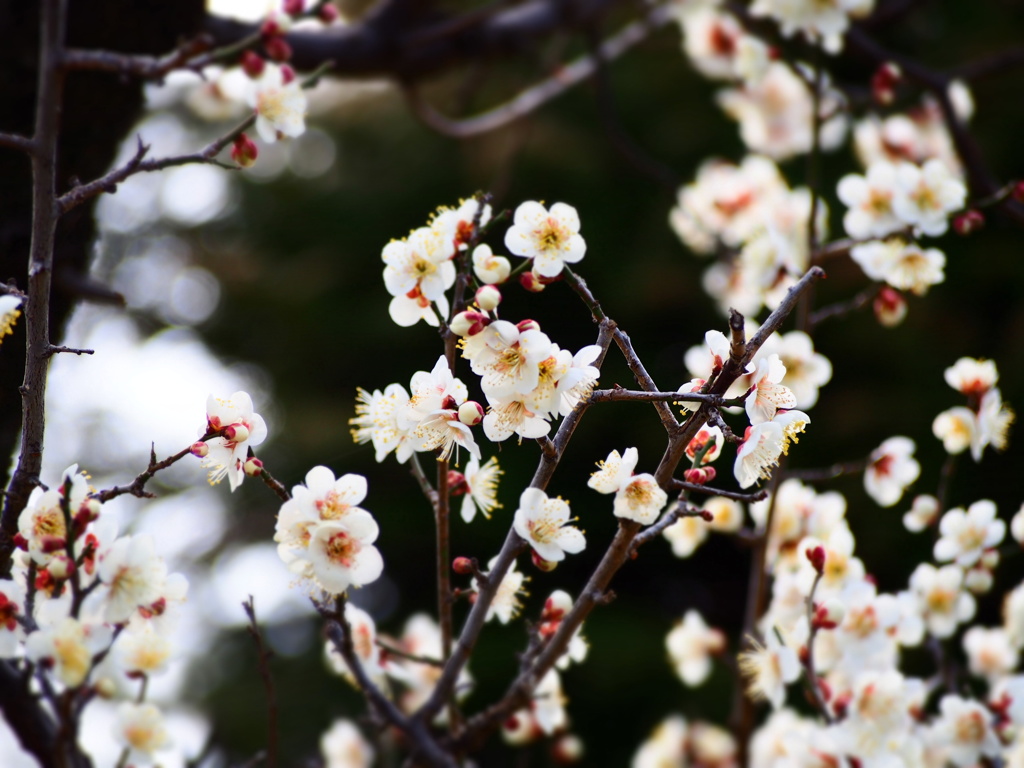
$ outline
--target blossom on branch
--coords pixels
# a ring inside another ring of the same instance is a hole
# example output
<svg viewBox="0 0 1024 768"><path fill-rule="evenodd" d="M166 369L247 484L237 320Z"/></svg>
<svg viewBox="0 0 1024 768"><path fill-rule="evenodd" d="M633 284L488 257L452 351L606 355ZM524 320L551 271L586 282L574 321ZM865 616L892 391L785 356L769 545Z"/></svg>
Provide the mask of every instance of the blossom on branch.
<svg viewBox="0 0 1024 768"><path fill-rule="evenodd" d="M528 201L519 205L514 214L513 226L508 229L505 236L505 246L515 255L533 259L533 272L539 276L550 278L556 277L562 272L564 265L578 262L585 256L586 243L579 234L580 220L576 209L566 203L554 203L549 211L540 202Z"/></svg>
<svg viewBox="0 0 1024 768"><path fill-rule="evenodd" d="M268 143L273 143L282 138L294 138L304 133L307 108L307 98L300 84L295 78L294 72L288 68L267 62L260 78L254 81L248 97L249 106L254 108L257 116L255 127L261 138Z"/></svg>
<svg viewBox="0 0 1024 768"><path fill-rule="evenodd" d="M626 449L622 457L615 449L608 455L607 459L598 463L599 470L591 475L588 486L604 494L615 493L613 513L618 517L632 520L648 526L655 521L669 498L651 473L633 474L638 458L638 451L634 446Z"/></svg>
<svg viewBox="0 0 1024 768"><path fill-rule="evenodd" d="M202 467L209 467L209 482L212 486L227 477L232 491L238 488L245 476L243 465L248 455L248 447L260 445L267 437L267 428L264 419L254 412L251 397L245 391L239 391L224 399L209 395L207 402L207 426L202 434L217 433L217 435L205 441L207 452L201 463Z"/></svg>
<svg viewBox="0 0 1024 768"><path fill-rule="evenodd" d="M864 477L864 485L867 492L878 505L885 507L892 506L898 502L906 489L916 481L920 473L920 465L913 457L916 446L912 439L897 435L885 441L871 453Z"/></svg>
<svg viewBox="0 0 1024 768"><path fill-rule="evenodd" d="M537 488L527 488L521 494L519 507L515 512L513 527L517 534L525 540L539 557L548 562L557 562L564 559L566 553L574 554L582 551L586 544L583 532L568 523L572 522L569 503L559 497L549 498L545 492Z"/></svg>

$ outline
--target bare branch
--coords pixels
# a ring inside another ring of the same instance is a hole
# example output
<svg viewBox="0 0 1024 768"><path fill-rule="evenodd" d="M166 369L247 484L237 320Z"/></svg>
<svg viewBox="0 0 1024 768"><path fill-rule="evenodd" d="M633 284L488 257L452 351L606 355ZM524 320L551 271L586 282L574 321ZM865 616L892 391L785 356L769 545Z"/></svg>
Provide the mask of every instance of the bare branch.
<svg viewBox="0 0 1024 768"><path fill-rule="evenodd" d="M71 48L65 50L61 58L61 65L66 70L80 70L103 71L138 77L142 79L160 81L172 70L183 68L198 70L212 62L207 56L202 60L195 60L198 55L209 50L213 44L213 38L206 34L202 34L184 43L174 51L163 57L125 54L101 50L86 50Z"/></svg>
<svg viewBox="0 0 1024 768"><path fill-rule="evenodd" d="M170 466L191 453L191 446L161 461L157 461L152 446L150 461L146 470L138 475L129 485L118 486L98 492L92 496L101 502L105 502L122 495L128 494L140 498L153 498L154 494L145 490L145 485L157 472ZM201 439L208 439L213 435L207 434Z"/></svg>
<svg viewBox="0 0 1024 768"><path fill-rule="evenodd" d="M278 719L278 706L274 684L269 662L273 656L272 652L266 647L257 622L253 596L249 595L248 600L241 603L249 621L247 629L256 646L258 657L258 668L266 692L268 709L266 763L267 768L276 768L279 736Z"/></svg>
<svg viewBox="0 0 1024 768"><path fill-rule="evenodd" d="M0 147L6 147L32 154L36 151L37 145L33 139L14 134L4 133L0 133Z"/></svg>

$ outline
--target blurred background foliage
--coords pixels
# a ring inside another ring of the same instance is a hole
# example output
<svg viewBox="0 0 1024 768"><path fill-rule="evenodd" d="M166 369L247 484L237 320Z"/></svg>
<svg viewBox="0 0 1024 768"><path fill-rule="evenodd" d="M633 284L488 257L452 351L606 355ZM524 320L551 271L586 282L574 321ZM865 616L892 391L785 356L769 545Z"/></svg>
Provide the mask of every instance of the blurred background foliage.
<svg viewBox="0 0 1024 768"><path fill-rule="evenodd" d="M170 232L186 245L187 263L207 269L219 285L219 302L196 329L218 357L260 371L271 438L259 454L274 475L290 487L316 464L369 477L367 507L380 521L385 578L353 595L387 633L400 634L405 618L418 611L434 612L432 515L407 468L353 443L348 430L357 388L378 389L432 367L442 349L436 330L424 325L400 329L389 320L379 251L389 241L424 223L432 209L487 190L497 211L530 199L570 202L579 211L588 252L578 269L611 317L627 332L661 390L689 380L682 355L712 328L725 330L724 320L700 286L706 261L688 252L666 223L676 185L688 182L708 157L740 161L745 153L735 125L713 104L716 87L691 70L679 49L679 30L671 24L610 67L614 126L590 82L507 128L464 142L442 137L418 123L396 89L339 84L357 94L316 110L309 133L289 146L262 147L257 168L231 179L230 202L215 219L196 226L163 220L127 234L108 232L100 242L101 268L114 273ZM818 485L844 493L859 555L885 591L903 588L915 565L930 556L931 538L906 532L899 521L914 493L935 493L945 453L930 431L933 417L962 399L944 384L942 371L963 355L996 359L1005 401L1024 409L1024 264L1021 231L994 217L984 231L965 239L948 234L935 244L947 253L946 281L923 298L909 297L909 318L896 329L881 328L869 310L820 326L814 342L835 368L789 465L803 469L863 457L887 437L903 433L916 440L923 473L909 495L893 509L881 509L867 497L857 476ZM585 740L588 764L623 765L657 722L668 712L725 723L734 685L726 663L698 690L686 690L668 664L663 637L690 607L730 633L730 655L738 646L748 574L748 550L737 540L713 535L689 560L676 559L662 540L650 544L612 582L618 600L595 611L584 627L591 656L565 674L572 730ZM588 411L549 490L568 498L588 536L588 549L546 575L522 563L532 578L525 617L534 620L552 589L578 590L616 529L609 501L584 486L594 463L613 449L638 446L641 472L654 469L664 443L654 409L636 404L610 404ZM315 758L317 738L335 716L360 717L361 699L343 680L325 672L318 621L306 618L266 626L282 710L282 754L296 766ZM873 32L887 44L943 69L1019 41L1024 5L1004 2L923 4L897 24ZM215 736L237 757L263 746L265 700L248 636L227 631L192 670L186 694L214 713ZM974 129L992 169L1003 179L1024 177L1019 71L975 83ZM491 445L481 438L485 457L496 449L505 472L499 496L504 506L491 521L453 522L453 553L487 560L497 551L539 453L533 443ZM562 40L546 51L549 63L493 65L488 71L452 73L428 85L433 103L483 109L539 77L567 51ZM500 314L514 320L531 317L564 349L592 343L597 332L583 304L557 282L538 295L510 285ZM1024 450L1017 429L1005 454L988 454L979 466L962 456L949 491L952 506L992 497L1007 521L1024 500L1020 468ZM522 623L488 625L469 667L477 683L465 705L472 712L500 696L526 640ZM231 498L234 520L211 562L232 543L271 541L278 501L252 480ZM824 188L833 236L843 235L835 182L859 167L848 144L824 159ZM826 264L828 278L817 291L817 306L851 297L867 281L845 257ZM481 766L548 764L543 746L532 747L530 763L492 739ZM834 72L838 85L863 93L871 72L846 63ZM602 372L601 386L634 384L614 348ZM137 308L129 310L147 335L165 332L167 317ZM649 175L621 151L624 140L663 172ZM996 574L1005 589L1020 581L1020 565L1008 559ZM782 165L792 186L805 183L805 158ZM999 599L991 594L980 601L982 624L997 621ZM179 105L165 108L195 131L197 119ZM721 460L720 481L731 488L731 451ZM474 77L484 84L465 99L465 83ZM503 225L488 240L502 253ZM458 372L480 398L467 365Z"/></svg>

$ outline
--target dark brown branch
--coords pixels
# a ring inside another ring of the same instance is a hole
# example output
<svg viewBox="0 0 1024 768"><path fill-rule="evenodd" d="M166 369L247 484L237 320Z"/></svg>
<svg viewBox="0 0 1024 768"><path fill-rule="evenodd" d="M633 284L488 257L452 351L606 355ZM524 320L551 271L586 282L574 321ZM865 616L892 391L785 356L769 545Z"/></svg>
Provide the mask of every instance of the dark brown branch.
<svg viewBox="0 0 1024 768"><path fill-rule="evenodd" d="M696 393L668 392L655 392L639 390L630 390L618 387L612 389L596 390L592 392L589 398L590 404L605 402L630 401L641 402L691 402L704 403L720 407L742 406L745 399L741 397L731 398L725 398L719 395Z"/></svg>
<svg viewBox="0 0 1024 768"><path fill-rule="evenodd" d="M674 505L673 509L665 514L656 522L638 534L633 540L630 556L634 556L639 548L662 533L677 522L682 517L699 517L704 518L705 514L710 514L698 508L687 505L684 501L681 500Z"/></svg>
<svg viewBox="0 0 1024 768"><path fill-rule="evenodd" d="M848 300L834 303L821 308L811 314L809 320L809 329L812 329L825 320L843 317L859 310L866 306L878 295L881 285L875 284L863 290Z"/></svg>
<svg viewBox="0 0 1024 768"><path fill-rule="evenodd" d="M670 19L668 5L655 6L646 18L631 23L601 44L596 55L582 56L571 63L558 69L557 73L523 91L505 103L470 118L453 119L440 114L421 96L419 90L411 85L405 89L409 104L415 115L429 127L444 135L459 139L469 138L498 129L530 114L590 77L597 71L600 60L611 61L617 58L645 39L650 32L666 24Z"/></svg>
<svg viewBox="0 0 1024 768"><path fill-rule="evenodd" d="M868 464L867 459L848 462L838 463L826 468L787 470L779 472L784 478L794 478L805 481L820 481L832 479L845 475L863 472Z"/></svg>
<svg viewBox="0 0 1024 768"><path fill-rule="evenodd" d="M36 144L32 139L18 135L0 132L0 147L6 147L22 151L32 155L36 150Z"/></svg>
<svg viewBox="0 0 1024 768"><path fill-rule="evenodd" d="M285 486L279 481L271 475L261 463L260 467L259 476L263 483L284 502L291 500L291 495Z"/></svg>
<svg viewBox="0 0 1024 768"><path fill-rule="evenodd" d="M277 760L279 733L278 720L278 705L274 683L269 664L274 654L266 647L255 616L254 597L250 595L247 601L241 603L249 621L247 629L256 646L258 657L258 669L266 692L267 702L267 735L266 764L267 768L276 768Z"/></svg>
<svg viewBox="0 0 1024 768"><path fill-rule="evenodd" d="M122 495L128 494L140 498L153 498L154 494L145 490L145 485L157 472L170 466L190 454L190 447L182 450L175 454L160 461L156 461L155 446L151 446L150 462L146 470L138 475L129 485L117 486L99 492L93 495L101 502L105 502ZM205 435L203 439L209 439L210 435Z"/></svg>
<svg viewBox="0 0 1024 768"><path fill-rule="evenodd" d="M214 61L207 57L196 59L201 54L209 50L213 42L210 36L204 34L190 40L166 56L158 57L143 55L133 55L101 50L86 50L70 48L64 51L61 61L64 70L85 70L110 72L137 77L147 80L161 80L172 70L186 67L197 71Z"/></svg>
<svg viewBox="0 0 1024 768"><path fill-rule="evenodd" d="M68 353L80 356L84 354L89 355L93 355L96 350L75 348L64 346L51 345L46 354L49 356L60 353Z"/></svg>
<svg viewBox="0 0 1024 768"><path fill-rule="evenodd" d="M671 490L702 494L712 496L718 496L748 503L760 501L767 497L767 491L763 489L754 492L748 493L730 491L705 485L696 484L673 478L668 485Z"/></svg>

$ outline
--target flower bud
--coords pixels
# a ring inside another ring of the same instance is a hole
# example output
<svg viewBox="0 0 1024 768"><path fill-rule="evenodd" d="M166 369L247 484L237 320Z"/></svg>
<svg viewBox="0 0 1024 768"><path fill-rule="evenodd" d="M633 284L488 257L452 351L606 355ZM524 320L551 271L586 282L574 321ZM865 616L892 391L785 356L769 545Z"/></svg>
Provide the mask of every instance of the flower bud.
<svg viewBox="0 0 1024 768"><path fill-rule="evenodd" d="M819 574L823 574L826 557L826 553L823 546L819 545L807 548L805 555L815 571Z"/></svg>
<svg viewBox="0 0 1024 768"><path fill-rule="evenodd" d="M703 485L713 480L716 475L716 471L714 467L690 468L684 471L683 476L686 481L694 484Z"/></svg>
<svg viewBox="0 0 1024 768"><path fill-rule="evenodd" d="M554 761L557 765L569 765L574 764L580 761L584 754L584 748L582 740L577 736L573 734L564 734L556 740L551 749L551 754Z"/></svg>
<svg viewBox="0 0 1024 768"><path fill-rule="evenodd" d="M999 549L992 548L984 550L977 566L992 571L999 565L1000 559Z"/></svg>
<svg viewBox="0 0 1024 768"><path fill-rule="evenodd" d="M1011 193L1012 196L1017 202L1024 203L1024 181L1018 181L1015 185Z"/></svg>
<svg viewBox="0 0 1024 768"><path fill-rule="evenodd" d="M41 546L41 551L44 553L51 553L58 552L66 548L66 540L63 536L45 535L40 538Z"/></svg>
<svg viewBox="0 0 1024 768"><path fill-rule="evenodd" d="M190 448L190 452L195 456L199 458L203 458L207 456L209 452L209 447L204 441L196 441Z"/></svg>
<svg viewBox="0 0 1024 768"><path fill-rule="evenodd" d="M65 555L56 555L47 566L47 570L55 581L63 581L71 577L76 569L73 561Z"/></svg>
<svg viewBox="0 0 1024 768"><path fill-rule="evenodd" d="M282 83L285 85L289 84L296 79L296 74L293 68L287 65L283 65L281 68Z"/></svg>
<svg viewBox="0 0 1024 768"><path fill-rule="evenodd" d="M243 465L243 470L246 476L255 477L261 474L263 466L263 462L257 458L253 457L248 457Z"/></svg>
<svg viewBox="0 0 1024 768"><path fill-rule="evenodd" d="M967 590L975 594L982 594L987 592L992 588L994 581L991 571L981 568L972 568L965 573L964 580L964 585Z"/></svg>
<svg viewBox="0 0 1024 768"><path fill-rule="evenodd" d="M97 695L105 699L113 699L117 694L118 690L115 682L111 678L104 676L95 681L93 688Z"/></svg>
<svg viewBox="0 0 1024 768"><path fill-rule="evenodd" d="M472 575L474 571L473 565L471 559L467 557L460 556L455 558L452 564L452 568L455 573L462 575Z"/></svg>
<svg viewBox="0 0 1024 768"><path fill-rule="evenodd" d="M845 616L845 608L841 602L833 598L827 600L823 603L816 605L813 617L813 627L817 629L834 629L842 622Z"/></svg>
<svg viewBox="0 0 1024 768"><path fill-rule="evenodd" d="M228 442L243 442L249 438L249 429L242 423L234 423L224 428L223 435Z"/></svg>
<svg viewBox="0 0 1024 768"><path fill-rule="evenodd" d="M886 327L895 327L903 321L907 313L906 301L898 291L888 286L883 286L873 303L873 308L876 318L880 324Z"/></svg>
<svg viewBox="0 0 1024 768"><path fill-rule="evenodd" d="M502 725L502 735L507 744L514 746L520 746L532 742L535 737L535 730L532 717L525 710L507 718Z"/></svg>
<svg viewBox="0 0 1024 768"><path fill-rule="evenodd" d="M535 551L531 550L532 561L534 566L543 572L551 572L557 567L558 563L555 561L551 561L545 560L538 555Z"/></svg>
<svg viewBox="0 0 1024 768"><path fill-rule="evenodd" d="M255 51L247 50L242 53L240 62L243 70L247 76L253 79L259 78L263 73L265 69L265 63L264 59L254 52Z"/></svg>
<svg viewBox="0 0 1024 768"><path fill-rule="evenodd" d="M453 496L460 495L464 495L468 490L468 486L466 482L464 474L455 470L449 470L447 474L447 481L449 494Z"/></svg>
<svg viewBox="0 0 1024 768"><path fill-rule="evenodd" d="M305 4L303 0L284 0L282 6L282 10L287 14L291 16L297 16L303 13Z"/></svg>
<svg viewBox="0 0 1024 768"><path fill-rule="evenodd" d="M264 21L259 32L265 41L270 38L282 35L288 32L291 28L292 24L292 20L289 16L276 13Z"/></svg>
<svg viewBox="0 0 1024 768"><path fill-rule="evenodd" d="M441 409L453 411L458 409L458 403L452 395L447 395L444 399L441 404Z"/></svg>
<svg viewBox="0 0 1024 768"><path fill-rule="evenodd" d="M883 106L889 106L895 99L895 88L902 78L901 68L893 62L887 62L879 67L875 72L872 78L871 85L872 96L877 103Z"/></svg>
<svg viewBox="0 0 1024 768"><path fill-rule="evenodd" d="M20 550L24 551L28 549L28 541L20 532L15 534L13 538L13 542L16 548Z"/></svg>
<svg viewBox="0 0 1024 768"><path fill-rule="evenodd" d="M258 147L244 132L234 139L231 151L231 157L241 168L248 168L255 164L258 154Z"/></svg>
<svg viewBox="0 0 1024 768"><path fill-rule="evenodd" d="M483 330L491 321L487 316L479 312L473 311L464 311L457 314L453 317L449 327L452 332L459 336L471 336L476 334Z"/></svg>
<svg viewBox="0 0 1024 768"><path fill-rule="evenodd" d="M573 606L573 601L570 595L562 590L557 590L548 597L545 603L542 613L542 619L546 621L560 621Z"/></svg>
<svg viewBox="0 0 1024 768"><path fill-rule="evenodd" d="M538 276L531 271L521 273L519 279L521 286L531 292L539 293L544 290L545 286Z"/></svg>
<svg viewBox="0 0 1024 768"><path fill-rule="evenodd" d="M458 415L460 422L468 426L474 426L480 423L484 416L484 408L478 403L474 401L465 401L458 409Z"/></svg>
<svg viewBox="0 0 1024 768"><path fill-rule="evenodd" d="M537 321L530 319L525 319L516 324L517 330L521 333L531 330L540 330L540 326Z"/></svg>
<svg viewBox="0 0 1024 768"><path fill-rule="evenodd" d="M328 2L321 6L318 11L318 15L321 21L326 24L331 24L337 21L339 17L339 12L336 6Z"/></svg>
<svg viewBox="0 0 1024 768"><path fill-rule="evenodd" d="M955 217L953 221L953 228L956 233L962 236L966 236L983 228L985 224L985 219L983 214L979 211L975 209L970 209Z"/></svg>
<svg viewBox="0 0 1024 768"><path fill-rule="evenodd" d="M289 61L292 57L292 48L285 38L280 36L275 36L268 39L264 42L264 49L268 57L272 60L278 62L284 62Z"/></svg>
<svg viewBox="0 0 1024 768"><path fill-rule="evenodd" d="M481 309L485 311L492 311L496 309L501 302L502 298L500 290L492 285L485 285L478 289L475 295L476 302Z"/></svg>

